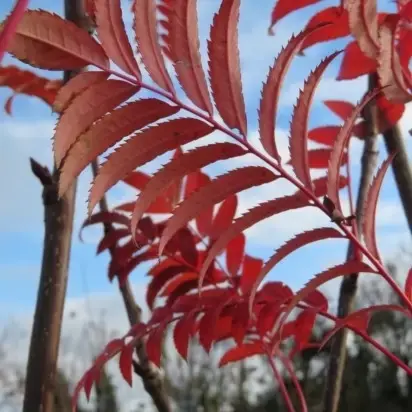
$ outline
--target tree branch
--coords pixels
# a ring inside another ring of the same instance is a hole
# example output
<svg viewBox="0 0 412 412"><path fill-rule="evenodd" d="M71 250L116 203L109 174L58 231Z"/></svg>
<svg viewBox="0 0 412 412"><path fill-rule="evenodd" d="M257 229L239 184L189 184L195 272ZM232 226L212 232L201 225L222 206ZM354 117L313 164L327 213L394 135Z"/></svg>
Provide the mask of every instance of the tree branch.
<svg viewBox="0 0 412 412"><path fill-rule="evenodd" d="M378 154L377 127L377 107L375 103L370 103L364 112L365 121L367 122L368 132L368 136L365 141L361 162L361 173L356 208L356 224L358 233L361 234L361 227L363 219L363 210L366 198L368 188L372 180L376 166ZM344 328L335 334L331 344L329 363L325 384L324 400L323 407L323 412L337 412L339 404L340 395L342 390L342 381L346 360L347 353L346 348L348 330ZM345 318L353 309L357 288L358 274L353 274L343 278L341 284L339 293L337 315L338 318ZM377 83L375 74L369 76L369 90L373 89ZM347 259L351 258L354 252L351 241L347 253Z"/></svg>
<svg viewBox="0 0 412 412"><path fill-rule="evenodd" d="M159 412L171 412L170 400L165 387L163 379L159 372L153 367L148 359L144 342L141 338L137 343L136 348L136 353L140 363L134 361L133 364L135 373L141 377L145 389L151 397L156 407ZM135 301L130 283L127 279L119 287L128 317L131 326L141 322L141 315L142 311L140 307ZM100 211L106 212L109 210L105 195L99 202ZM96 177L98 172L98 165L97 160L92 162L92 168L93 176ZM113 229L110 223L104 223L104 233L107 234ZM109 251L112 257L114 256L115 247L110 247Z"/></svg>
<svg viewBox="0 0 412 412"><path fill-rule="evenodd" d="M412 171L404 141L402 137L399 125L396 125L391 128L387 129L383 134L384 139L388 154L396 153L396 155L392 162L392 168L404 211L408 224L409 229L412 235Z"/></svg>

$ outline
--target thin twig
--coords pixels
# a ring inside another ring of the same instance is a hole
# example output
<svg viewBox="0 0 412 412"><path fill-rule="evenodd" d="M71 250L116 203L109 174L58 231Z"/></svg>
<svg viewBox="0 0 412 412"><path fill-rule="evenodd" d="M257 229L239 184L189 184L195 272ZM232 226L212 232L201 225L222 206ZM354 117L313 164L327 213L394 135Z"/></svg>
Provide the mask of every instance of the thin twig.
<svg viewBox="0 0 412 412"><path fill-rule="evenodd" d="M356 228L359 235L361 235L361 227L363 219L363 210L366 198L367 190L373 178L374 171L376 167L378 151L377 130L377 109L375 103L370 103L367 107L364 112L368 130L368 135L365 141L361 162L361 174L356 207ZM342 388L342 381L346 360L346 346L348 330L345 328L336 333L332 341L329 362L325 384L325 389L323 409L324 412L337 412ZM339 293L337 315L338 318L345 318L353 309L357 288L358 274L353 274L343 278L341 284ZM369 80L369 89L372 90L376 84L376 75L370 75ZM353 255L354 251L352 242L348 246L347 258L350 259Z"/></svg>
<svg viewBox="0 0 412 412"><path fill-rule="evenodd" d="M149 394L159 412L171 412L171 408L170 401L164 383L163 379L159 372L152 366L147 356L144 340L140 339L136 346L136 352L139 362L133 361L134 372L141 377L145 389ZM121 283L119 282L119 289L122 296L125 307L128 317L131 326L141 322L141 317L142 311L140 307L136 302L134 298L131 286L127 279ZM103 213L109 211L106 196L103 196L99 203L100 209ZM93 176L96 177L98 172L98 162L96 158L91 164L92 168ZM113 230L111 223L104 223L104 233L106 234ZM112 247L108 249L113 258L116 249Z"/></svg>

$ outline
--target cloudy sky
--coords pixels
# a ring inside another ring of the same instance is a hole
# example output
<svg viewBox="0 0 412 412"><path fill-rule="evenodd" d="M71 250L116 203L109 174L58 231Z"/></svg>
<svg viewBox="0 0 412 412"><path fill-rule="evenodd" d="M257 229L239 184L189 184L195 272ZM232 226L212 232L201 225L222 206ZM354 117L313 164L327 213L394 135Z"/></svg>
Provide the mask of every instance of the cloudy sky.
<svg viewBox="0 0 412 412"><path fill-rule="evenodd" d="M12 118L0 111L2 129L0 157L0 275L0 320L2 324L13 322L28 326L34 309L41 258L43 237L43 215L40 184L29 171L29 156L51 167L51 139L56 120L49 107L34 98L19 96L14 101ZM91 177L90 171L86 170L81 176L77 194L75 235L73 242L67 298L67 313L74 311L78 314L75 319L67 317L64 328L69 334L72 328L80 329L84 322L97 319L103 309L110 329L114 327L123 333L127 326L122 304L114 284L109 283L106 276L108 259L107 255L95 257L96 242L101 234L100 228L85 231L85 242L81 243L77 238L78 229L85 217L87 193ZM267 36L270 12L275 0L259 1L242 1L240 23L240 51L243 86L249 122L249 138L257 144L257 110L262 82L266 77L269 66L292 33L296 33L316 11L339 2L325 1L289 16L276 27L274 36ZM248 231L248 252L267 259L281 243L302 230L329 224L327 218L317 211L305 209L268 220ZM307 247L279 265L268 277L285 281L295 289L299 287L318 271L343 260L346 253L346 242L330 242ZM379 246L385 259L390 259L397 255L401 245L411 246L407 225L394 184L391 170L386 178L378 209L377 225ZM291 111L304 78L319 63L320 59L346 43L345 39L310 48L304 57L297 58L291 68L282 92L278 122L277 139L285 160L288 156L287 139ZM339 123L339 119L333 116L321 102L327 99L341 99L355 102L361 98L366 88L366 77L348 82L335 82L341 58L339 56L325 73L317 92L311 116L311 126ZM240 196L242 211L264 200L290 192L293 188L281 182L250 190ZM198 0L202 57L206 65L206 40L213 15L219 7L219 0ZM144 302L145 273L143 269L137 271L131 277L139 302ZM40 8L62 14L61 2L48 0L30 0L30 9ZM359 176L359 156L362 150L361 142L354 141L351 147L353 163L354 187ZM117 204L131 195L127 188L118 186L109 196L110 205ZM412 139L407 135L412 109L409 105L401 122L409 154L412 150ZM11 8L11 0L0 2L0 17L5 17ZM131 17L125 0L125 20L131 34ZM3 87L0 91L0 102L5 101L11 92ZM60 73L38 71L45 76L58 79ZM148 165L147 170L154 171L162 163L158 161ZM385 148L380 140L380 161L386 157ZM8 55L2 64L17 64ZM229 168L238 167L238 160L226 164ZM223 169L210 168L212 176ZM329 294L336 291L336 284L328 289ZM248 163L259 164L252 158L247 158ZM216 135L211 139L220 140L223 136Z"/></svg>

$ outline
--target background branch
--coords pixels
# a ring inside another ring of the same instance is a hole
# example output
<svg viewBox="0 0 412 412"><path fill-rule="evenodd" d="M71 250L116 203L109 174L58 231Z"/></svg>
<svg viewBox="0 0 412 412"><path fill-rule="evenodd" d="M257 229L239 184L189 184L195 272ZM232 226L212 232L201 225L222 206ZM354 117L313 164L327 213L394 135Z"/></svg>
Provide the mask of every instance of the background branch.
<svg viewBox="0 0 412 412"><path fill-rule="evenodd" d="M412 235L412 169L409 161L407 152L399 125L395 125L384 132L383 135L388 154L396 153L396 155L392 162L392 171L393 171L397 187L408 224L409 229Z"/></svg>
<svg viewBox="0 0 412 412"><path fill-rule="evenodd" d="M145 389L151 397L156 407L159 412L171 412L170 400L165 387L163 379L158 370L153 367L148 359L144 342L141 338L136 345L136 353L140 363L134 362L134 371L141 377ZM121 285L119 281L119 287L128 317L131 326L141 322L141 317L142 311L140 307L136 302L131 287L130 283L127 278ZM100 210L103 212L109 211L106 197L104 196L99 203ZM93 176L96 177L98 172L98 161L97 159L91 163ZM111 223L104 223L104 233L106 234L113 230ZM114 256L115 247L112 247L108 250L113 258Z"/></svg>
<svg viewBox="0 0 412 412"><path fill-rule="evenodd" d="M359 237L361 234L361 227L363 219L363 210L366 198L368 188L372 180L376 166L378 154L377 125L377 107L375 103L367 105L364 115L368 130L361 159L361 174L358 192L356 208L356 224ZM323 412L337 412L339 404L340 395L342 390L342 381L347 355L346 345L348 332L346 328L342 328L339 332L336 333L332 341L325 385ZM337 317L342 318L346 317L353 309L357 290L358 274L353 274L343 278L340 286L337 313ZM369 90L374 89L376 85L376 74L369 76ZM347 259L351 258L354 252L351 241L347 253Z"/></svg>

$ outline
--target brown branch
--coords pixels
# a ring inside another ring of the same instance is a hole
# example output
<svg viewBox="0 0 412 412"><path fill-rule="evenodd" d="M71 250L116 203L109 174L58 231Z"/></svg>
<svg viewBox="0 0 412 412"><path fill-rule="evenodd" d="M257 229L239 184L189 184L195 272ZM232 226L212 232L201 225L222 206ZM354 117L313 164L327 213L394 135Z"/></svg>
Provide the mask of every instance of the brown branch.
<svg viewBox="0 0 412 412"><path fill-rule="evenodd" d="M159 412L171 412L171 408L170 401L164 383L162 376L158 372L151 364L147 356L144 340L139 340L136 346L136 352L139 362L134 361L133 364L135 373L141 377L145 389L151 397L155 406ZM141 322L141 315L142 311L140 307L136 302L134 298L129 280L125 280L121 286L119 282L119 289L122 296L125 307L128 317L131 326ZM99 203L100 210L106 212L109 210L106 197L103 197ZM92 164L93 177L96 177L98 172L98 164L96 159ZM110 223L104 223L104 233L106 234L113 230ZM113 258L116 249L112 247L108 249Z"/></svg>
<svg viewBox="0 0 412 412"><path fill-rule="evenodd" d="M376 104L369 104L364 113L365 120L368 127L368 136L365 141L361 162L361 173L356 208L356 223L359 236L361 233L361 226L363 219L363 210L366 198L367 190L372 180L376 166L378 154L377 127L377 108ZM339 404L340 395L342 390L342 381L346 360L347 352L346 348L347 340L347 330L345 328L336 333L331 343L330 357L325 386L323 409L324 412L337 412ZM340 288L338 301L337 318L345 318L353 309L357 288L358 274L353 274L343 278ZM376 75L370 75L369 80L369 89L373 89L376 84ZM348 247L347 260L353 256L354 251L351 242Z"/></svg>
<svg viewBox="0 0 412 412"><path fill-rule="evenodd" d="M54 396L57 374L57 364L64 307L66 292L72 237L75 205L76 181L62 198L58 197L58 171L55 167L53 173L30 158L32 172L40 181L43 187L43 199L45 222L45 229L42 264L36 305L33 322L26 373L25 389L23 407L23 412L52 412L54 408ZM83 28L85 23L82 0L65 0L65 10L66 18ZM65 71L63 80L67 82L76 72Z"/></svg>
<svg viewBox="0 0 412 412"><path fill-rule="evenodd" d="M383 134L384 139L388 154L396 153L396 155L392 162L392 168L404 211L408 224L409 229L412 235L412 171L404 141L402 137L399 125L396 125L391 128L387 129Z"/></svg>

